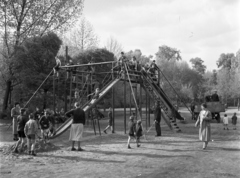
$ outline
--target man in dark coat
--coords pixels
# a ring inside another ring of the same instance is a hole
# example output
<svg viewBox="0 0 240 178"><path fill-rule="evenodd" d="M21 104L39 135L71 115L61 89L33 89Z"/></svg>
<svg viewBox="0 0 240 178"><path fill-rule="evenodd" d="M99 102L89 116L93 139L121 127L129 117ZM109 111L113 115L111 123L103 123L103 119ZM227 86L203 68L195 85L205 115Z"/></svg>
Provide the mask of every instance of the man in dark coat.
<svg viewBox="0 0 240 178"><path fill-rule="evenodd" d="M161 119L161 112L160 103L158 102L157 101L156 106L154 112L154 117L155 121L154 119L155 124L156 136L161 136L161 129L160 125Z"/></svg>
<svg viewBox="0 0 240 178"><path fill-rule="evenodd" d="M212 101L215 102L219 102L219 97L217 93L217 91L215 91L215 92L211 97Z"/></svg>

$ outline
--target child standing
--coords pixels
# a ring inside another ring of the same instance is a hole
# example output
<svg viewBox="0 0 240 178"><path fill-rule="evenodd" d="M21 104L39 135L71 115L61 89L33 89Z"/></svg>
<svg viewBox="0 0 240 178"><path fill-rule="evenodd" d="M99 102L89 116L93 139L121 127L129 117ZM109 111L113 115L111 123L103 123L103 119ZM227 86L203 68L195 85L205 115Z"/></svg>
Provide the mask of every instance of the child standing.
<svg viewBox="0 0 240 178"><path fill-rule="evenodd" d="M128 144L127 142L128 149L131 149L130 144L131 138L135 138L135 134L136 130L134 129L136 129L135 124L133 119L134 118L130 116L128 125L129 129Z"/></svg>
<svg viewBox="0 0 240 178"><path fill-rule="evenodd" d="M236 113L234 113L234 115L232 117L233 130L236 130L237 118Z"/></svg>
<svg viewBox="0 0 240 178"><path fill-rule="evenodd" d="M109 109L108 116L109 120L108 121L108 126L104 129L104 133L107 134L107 132L106 132L109 127L110 127L110 128L112 132L113 133L114 133L112 125L113 119L112 110L111 106Z"/></svg>
<svg viewBox="0 0 240 178"><path fill-rule="evenodd" d="M224 114L223 121L224 127L224 131L226 127L227 130L229 130L228 127L228 119L227 114Z"/></svg>
<svg viewBox="0 0 240 178"><path fill-rule="evenodd" d="M140 138L143 134L142 135L143 130L143 126L142 125L141 120L138 120L136 126L136 139L137 147L140 147Z"/></svg>
<svg viewBox="0 0 240 178"><path fill-rule="evenodd" d="M51 113L49 109L46 109L44 112L44 114L39 121L39 123L41 131L42 136L44 143L45 141L45 144L48 139L48 135L50 130L49 131L50 127L50 121L49 116L50 118Z"/></svg>
<svg viewBox="0 0 240 178"><path fill-rule="evenodd" d="M21 148L20 150L22 153L24 145L26 136L25 137L24 128L28 120L27 116L26 115L26 111L23 107L20 111L20 115L17 118L17 130L19 139L13 152L16 153L20 152L18 151L18 147L21 143Z"/></svg>
<svg viewBox="0 0 240 178"><path fill-rule="evenodd" d="M29 156L30 155L36 156L35 149L35 141L38 129L38 125L36 121L34 119L34 115L31 113L29 116L29 120L26 124L24 130L24 132L27 138L27 143Z"/></svg>

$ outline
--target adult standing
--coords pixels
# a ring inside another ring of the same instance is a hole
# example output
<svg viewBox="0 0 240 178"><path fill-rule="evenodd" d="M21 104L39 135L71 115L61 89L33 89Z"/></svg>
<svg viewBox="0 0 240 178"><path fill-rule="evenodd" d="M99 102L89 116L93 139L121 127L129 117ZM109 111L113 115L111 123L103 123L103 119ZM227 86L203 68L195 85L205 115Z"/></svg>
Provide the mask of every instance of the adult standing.
<svg viewBox="0 0 240 178"><path fill-rule="evenodd" d="M78 151L84 151L80 146L80 142L82 138L85 122L85 113L80 107L80 105L77 101L74 106L76 108L69 111L65 114L68 117L73 117L73 120L70 131L70 135L69 140L73 141L72 142L72 147L71 151L75 151L76 150L74 146L76 141L78 144Z"/></svg>
<svg viewBox="0 0 240 178"><path fill-rule="evenodd" d="M13 132L12 130L13 135L13 139L14 141L18 141L17 125L17 118L20 114L20 105L17 101L11 111L11 116L13 120L12 119L12 124Z"/></svg>
<svg viewBox="0 0 240 178"><path fill-rule="evenodd" d="M209 141L210 141L211 137L211 131L210 120L212 120L212 116L210 111L207 109L207 105L205 103L201 105L201 110L195 125L196 128L198 125L200 126L199 131L199 137L200 141L204 142L203 143L203 149L206 149L207 146Z"/></svg>
<svg viewBox="0 0 240 178"><path fill-rule="evenodd" d="M191 103L191 108L192 116L192 120L195 120L195 116L194 112L195 108L195 104L194 99Z"/></svg>
<svg viewBox="0 0 240 178"><path fill-rule="evenodd" d="M156 106L154 112L154 117L155 121L154 119L155 124L156 136L156 137L161 136L161 129L160 125L161 119L161 112L160 103L158 102L157 101Z"/></svg>
<svg viewBox="0 0 240 178"><path fill-rule="evenodd" d="M219 102L219 100L220 102L219 97L216 90L215 90L213 95L212 93L211 100L214 102Z"/></svg>

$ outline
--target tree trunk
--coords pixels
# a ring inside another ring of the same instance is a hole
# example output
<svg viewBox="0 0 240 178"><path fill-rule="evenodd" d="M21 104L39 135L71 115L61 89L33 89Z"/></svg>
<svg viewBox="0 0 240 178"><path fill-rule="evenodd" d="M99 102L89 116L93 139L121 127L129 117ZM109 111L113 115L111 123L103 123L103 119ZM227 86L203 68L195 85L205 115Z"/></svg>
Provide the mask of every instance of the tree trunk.
<svg viewBox="0 0 240 178"><path fill-rule="evenodd" d="M9 79L6 83L7 86L6 87L4 98L3 103L3 109L2 107L3 110L1 111L5 111L8 107L8 104L9 96L11 88L12 81L10 80Z"/></svg>

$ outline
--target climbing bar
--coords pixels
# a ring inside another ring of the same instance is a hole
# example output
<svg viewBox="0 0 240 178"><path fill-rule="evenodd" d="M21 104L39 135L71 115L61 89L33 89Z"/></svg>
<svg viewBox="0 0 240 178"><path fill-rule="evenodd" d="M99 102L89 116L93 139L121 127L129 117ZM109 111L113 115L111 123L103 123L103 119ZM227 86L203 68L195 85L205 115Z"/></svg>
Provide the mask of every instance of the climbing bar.
<svg viewBox="0 0 240 178"><path fill-rule="evenodd" d="M60 68L68 68L79 67L92 66L97 65L101 65L108 64L117 63L117 61L110 61L108 62L94 63L88 64L74 65L70 65L60 66Z"/></svg>

